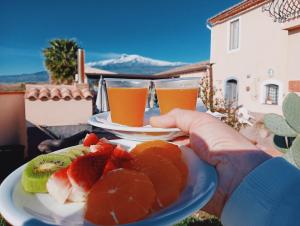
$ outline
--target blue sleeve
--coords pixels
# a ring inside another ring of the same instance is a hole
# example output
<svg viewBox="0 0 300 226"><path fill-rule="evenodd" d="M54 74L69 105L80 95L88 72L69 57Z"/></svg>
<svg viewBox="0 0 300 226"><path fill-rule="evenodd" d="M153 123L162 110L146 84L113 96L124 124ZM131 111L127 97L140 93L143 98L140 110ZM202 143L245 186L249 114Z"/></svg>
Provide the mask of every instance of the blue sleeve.
<svg viewBox="0 0 300 226"><path fill-rule="evenodd" d="M295 226L300 225L299 212L300 214L300 171L282 158L277 157L267 161L260 165L247 176L244 179L227 202L222 213L221 220L224 226Z"/></svg>

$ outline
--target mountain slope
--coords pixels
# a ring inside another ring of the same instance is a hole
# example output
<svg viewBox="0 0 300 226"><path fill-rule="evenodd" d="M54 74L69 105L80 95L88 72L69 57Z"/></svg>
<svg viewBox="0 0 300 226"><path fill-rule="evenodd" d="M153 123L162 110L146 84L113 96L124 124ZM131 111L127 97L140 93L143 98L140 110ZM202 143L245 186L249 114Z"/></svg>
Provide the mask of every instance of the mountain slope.
<svg viewBox="0 0 300 226"><path fill-rule="evenodd" d="M188 63L178 62L171 62L153 59L137 55L132 55L122 54L122 55L116 58L112 59L94 62L87 63L89 66L102 69L119 73L130 74L153 74L164 71L187 64Z"/></svg>
<svg viewBox="0 0 300 226"><path fill-rule="evenodd" d="M129 55L123 54L119 56L119 57L107 60L92 62L87 63L86 65L96 68L100 68L101 69L119 73L128 74L154 74L172 69L180 66L187 65L187 63L179 62L171 62L153 59L137 55ZM49 76L46 71L41 71L34 73L27 73L15 75L0 75L0 83L19 83L24 82L35 83L48 82Z"/></svg>

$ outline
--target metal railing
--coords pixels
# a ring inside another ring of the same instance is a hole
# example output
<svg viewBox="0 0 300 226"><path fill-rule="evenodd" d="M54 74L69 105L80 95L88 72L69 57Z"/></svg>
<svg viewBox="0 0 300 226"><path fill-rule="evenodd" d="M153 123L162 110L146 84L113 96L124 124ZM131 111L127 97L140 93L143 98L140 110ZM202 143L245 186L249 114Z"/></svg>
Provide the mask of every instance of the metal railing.
<svg viewBox="0 0 300 226"><path fill-rule="evenodd" d="M272 18L274 18L275 23L276 22L283 23L291 20L300 17L300 0L271 0L270 2L263 6L263 11L267 11Z"/></svg>

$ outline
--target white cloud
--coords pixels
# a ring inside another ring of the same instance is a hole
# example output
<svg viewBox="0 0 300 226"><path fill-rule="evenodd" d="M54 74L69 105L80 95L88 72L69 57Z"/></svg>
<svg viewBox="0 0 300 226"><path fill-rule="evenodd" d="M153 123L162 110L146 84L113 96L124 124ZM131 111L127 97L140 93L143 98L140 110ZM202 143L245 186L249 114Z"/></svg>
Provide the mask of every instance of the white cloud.
<svg viewBox="0 0 300 226"><path fill-rule="evenodd" d="M91 60L103 60L115 58L119 57L123 54L120 53L108 52L98 52L90 51L86 50L86 58L90 59Z"/></svg>

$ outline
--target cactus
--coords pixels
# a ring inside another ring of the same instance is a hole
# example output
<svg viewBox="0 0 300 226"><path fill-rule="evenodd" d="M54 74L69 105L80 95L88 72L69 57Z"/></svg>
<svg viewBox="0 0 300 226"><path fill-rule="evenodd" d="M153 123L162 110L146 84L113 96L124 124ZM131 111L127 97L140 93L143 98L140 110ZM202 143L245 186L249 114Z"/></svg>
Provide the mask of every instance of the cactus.
<svg viewBox="0 0 300 226"><path fill-rule="evenodd" d="M276 148L277 149L284 153L286 153L288 150L290 146L291 148L292 142L293 142L295 138L291 137L286 137L282 136L274 135L273 140L274 145Z"/></svg>
<svg viewBox="0 0 300 226"><path fill-rule="evenodd" d="M289 93L284 101L282 108L284 117L273 113L265 115L264 120L265 125L271 132L275 134L273 141L276 147L277 148L284 153L284 158L293 164L300 168L300 97L294 93Z"/></svg>
<svg viewBox="0 0 300 226"><path fill-rule="evenodd" d="M294 160L297 166L300 167L300 136L297 136L293 143L291 147L291 152Z"/></svg>
<svg viewBox="0 0 300 226"><path fill-rule="evenodd" d="M284 117L285 117L288 124L292 126L297 133L300 133L300 98L297 94L293 93L290 93L285 99L283 103L283 107L282 108Z"/></svg>
<svg viewBox="0 0 300 226"><path fill-rule="evenodd" d="M270 131L279 136L290 137L295 137L297 136L297 132L289 126L289 125L283 117L279 115L271 113L272 114L269 114L265 115L264 120L265 125Z"/></svg>

